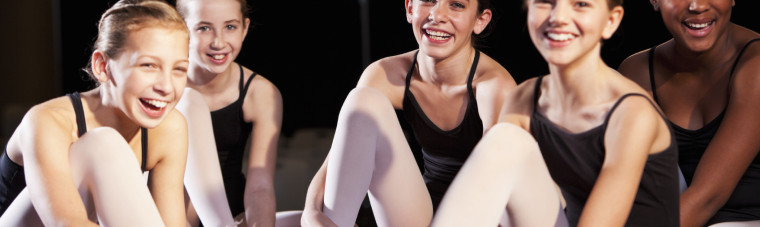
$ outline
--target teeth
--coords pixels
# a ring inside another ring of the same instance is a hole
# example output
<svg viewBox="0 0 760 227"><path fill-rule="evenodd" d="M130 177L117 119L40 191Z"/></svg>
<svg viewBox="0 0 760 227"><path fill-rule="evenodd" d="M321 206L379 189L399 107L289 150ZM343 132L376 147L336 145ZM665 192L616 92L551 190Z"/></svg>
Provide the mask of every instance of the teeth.
<svg viewBox="0 0 760 227"><path fill-rule="evenodd" d="M708 22L706 23L697 24L693 23L687 23L687 24L689 27L699 29L704 28L710 25L711 23L712 22Z"/></svg>
<svg viewBox="0 0 760 227"><path fill-rule="evenodd" d="M163 108L169 103L167 102L157 100L145 100L146 103L153 106L157 108Z"/></svg>
<svg viewBox="0 0 760 227"><path fill-rule="evenodd" d="M547 37L553 40L560 41L566 41L574 38L574 35L567 33L549 33L548 32Z"/></svg>
<svg viewBox="0 0 760 227"><path fill-rule="evenodd" d="M443 40L447 39L451 37L452 36L444 32L437 31L425 30L426 34L432 39L437 40Z"/></svg>
<svg viewBox="0 0 760 227"><path fill-rule="evenodd" d="M213 55L213 58L216 60L220 60L224 58L226 56L223 54L216 54L218 55Z"/></svg>

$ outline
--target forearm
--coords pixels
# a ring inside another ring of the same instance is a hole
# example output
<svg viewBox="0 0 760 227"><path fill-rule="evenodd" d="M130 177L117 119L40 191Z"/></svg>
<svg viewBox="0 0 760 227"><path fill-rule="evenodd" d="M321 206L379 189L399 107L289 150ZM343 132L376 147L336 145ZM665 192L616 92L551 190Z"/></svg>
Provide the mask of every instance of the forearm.
<svg viewBox="0 0 760 227"><path fill-rule="evenodd" d="M695 188L689 188L680 195L680 224L685 227L698 226L704 226L707 222L717 211L725 203L726 199L722 199L714 197L698 196Z"/></svg>
<svg viewBox="0 0 760 227"><path fill-rule="evenodd" d="M304 212L321 212L324 204L324 194L326 179L327 162L327 158L320 168L316 173L308 187L306 197L305 199Z"/></svg>
<svg viewBox="0 0 760 227"><path fill-rule="evenodd" d="M247 226L262 226L269 227L274 226L275 222L276 202L274 189L270 187L271 188L261 188L246 191L244 200L245 208L245 215Z"/></svg>

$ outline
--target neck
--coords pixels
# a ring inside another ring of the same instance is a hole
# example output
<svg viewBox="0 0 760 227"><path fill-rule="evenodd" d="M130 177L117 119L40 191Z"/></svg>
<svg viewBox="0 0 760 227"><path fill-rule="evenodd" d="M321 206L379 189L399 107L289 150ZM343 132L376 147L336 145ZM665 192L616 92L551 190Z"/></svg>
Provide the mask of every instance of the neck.
<svg viewBox="0 0 760 227"><path fill-rule="evenodd" d="M725 32L715 40L715 42L710 49L700 52L696 52L689 49L688 47L673 40L673 44L665 48L671 48L668 52L673 53L670 60L672 62L676 62L672 65L684 67L678 69L679 71L706 72L712 71L716 68L725 66L725 64L729 64L739 50L733 43L733 24L729 24Z"/></svg>
<svg viewBox="0 0 760 227"><path fill-rule="evenodd" d="M559 65L549 64L550 76L546 78L549 84L549 97L554 96L570 107L577 106L582 106L597 102L600 97L600 92L607 86L605 76L608 75L609 67L604 63L599 54L600 46L598 46L578 59L566 65Z"/></svg>
<svg viewBox="0 0 760 227"><path fill-rule="evenodd" d="M91 128L102 127L109 127L114 129L117 131L128 141L136 135L140 128L140 126L126 116L122 110L114 100L113 96L107 91L106 84L87 92L81 93L84 102L87 102L83 106L83 111L91 113L95 120L87 123Z"/></svg>
<svg viewBox="0 0 760 227"><path fill-rule="evenodd" d="M230 79L233 79L232 75L233 69L233 63L222 72L220 73L215 73L211 72L199 65L191 63L190 67L191 69L187 75L188 80L187 85L192 88L202 93L215 92L220 92L228 87L225 86Z"/></svg>
<svg viewBox="0 0 760 227"><path fill-rule="evenodd" d="M423 81L429 82L440 86L445 85L459 85L466 83L474 56L475 52L475 48L465 48L444 59L437 59L424 55L418 55L417 59L418 65L419 73Z"/></svg>

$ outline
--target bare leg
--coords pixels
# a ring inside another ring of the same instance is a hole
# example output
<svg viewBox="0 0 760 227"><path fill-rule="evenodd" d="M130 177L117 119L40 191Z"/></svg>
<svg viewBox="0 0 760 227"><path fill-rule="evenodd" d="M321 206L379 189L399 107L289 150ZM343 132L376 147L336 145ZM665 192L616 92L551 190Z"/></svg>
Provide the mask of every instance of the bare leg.
<svg viewBox="0 0 760 227"><path fill-rule="evenodd" d="M396 117L394 110L388 99L381 93L371 88L356 88L348 96L341 110L333 143L330 151L325 190L324 213L339 226L353 226L361 203L368 190L378 226L427 226L432 218L432 203L413 156Z"/></svg>
<svg viewBox="0 0 760 227"><path fill-rule="evenodd" d="M181 100L175 108L183 114L187 122L188 130L188 154L184 182L187 194L192 202L186 201L194 210L197 215L192 212L188 214L188 225L199 217L205 226L235 226L233 216L228 206L221 170L218 159L210 112L202 95L193 89L186 88Z"/></svg>
<svg viewBox="0 0 760 227"><path fill-rule="evenodd" d="M532 136L522 129L511 124L501 123L493 127L482 139L458 174L445 195L433 222L433 226L494 226L498 224L504 213L505 206L509 217L509 222L514 226L567 226L567 221L561 209L559 196L541 155L539 148Z"/></svg>

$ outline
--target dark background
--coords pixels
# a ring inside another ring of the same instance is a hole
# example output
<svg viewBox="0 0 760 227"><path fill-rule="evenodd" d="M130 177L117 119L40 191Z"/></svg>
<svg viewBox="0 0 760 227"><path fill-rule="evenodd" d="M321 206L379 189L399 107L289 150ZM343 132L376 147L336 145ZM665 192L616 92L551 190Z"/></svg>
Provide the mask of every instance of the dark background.
<svg viewBox="0 0 760 227"><path fill-rule="evenodd" d="M346 95L355 84L367 63L383 57L403 53L417 48L411 27L406 21L403 0L368 0L369 16L369 26L362 27L359 1L341 0L318 1L250 1L252 25L237 62L250 68L266 77L279 87L284 99L283 132L286 136L301 128L334 127L339 109ZM0 43L3 55L0 67L5 71L1 76L2 113L5 118L34 104L72 91L85 91L93 86L81 69L87 63L97 31L96 24L102 12L116 1L76 1L40 0L36 1L4 1L1 13L3 39ZM481 41L480 49L503 65L518 82L547 72L546 65L529 40L525 24L526 15L520 0L494 0L494 18L491 23L492 33ZM648 0L627 0L624 5L626 12L621 27L613 38L605 43L602 56L611 67L616 68L624 58L634 53L667 40L670 36L665 29L658 13L653 11ZM753 30L760 31L760 24L752 16L750 1L738 1L732 20ZM7 139L8 133L18 124L13 120L4 120L2 139ZM368 53L362 49L362 28L369 29Z"/></svg>

